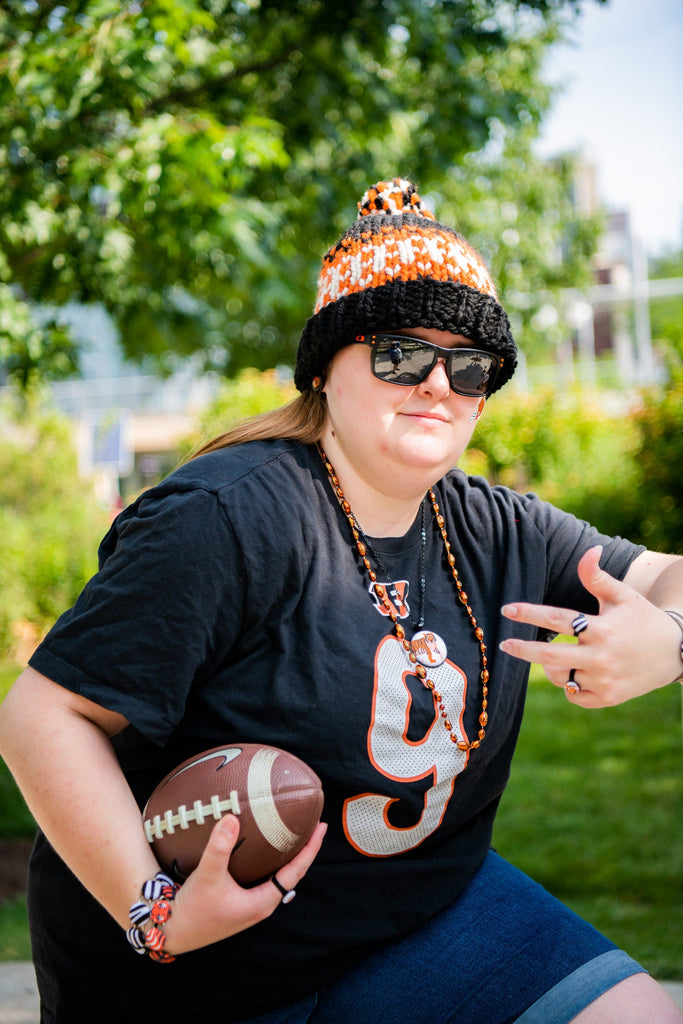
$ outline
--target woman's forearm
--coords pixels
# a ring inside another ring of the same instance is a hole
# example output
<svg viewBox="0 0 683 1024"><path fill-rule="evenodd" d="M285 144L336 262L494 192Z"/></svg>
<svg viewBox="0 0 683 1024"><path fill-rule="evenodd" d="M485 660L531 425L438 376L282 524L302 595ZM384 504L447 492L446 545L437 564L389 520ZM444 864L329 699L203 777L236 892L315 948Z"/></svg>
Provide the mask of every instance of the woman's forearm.
<svg viewBox="0 0 683 1024"><path fill-rule="evenodd" d="M95 712L101 721L97 723L83 713L90 705L29 668L11 689L0 710L0 752L14 776L32 814L54 848L82 883L123 927L128 927L128 909L139 893L142 882L159 868L144 835L139 808L124 778L105 728L114 731L118 717L102 709Z"/></svg>
<svg viewBox="0 0 683 1024"><path fill-rule="evenodd" d="M143 883L160 869L144 834L141 814L117 761L109 736L126 726L126 719L66 690L29 668L19 679L0 708L0 752L12 772L33 815L58 854L89 891L102 904L122 927L128 929L130 906L139 898ZM281 899L279 891L268 881L248 889L241 888L230 876L227 865L240 831L236 817L228 815L216 824L199 865L179 891L166 930L167 952L175 954L216 942L255 924L275 911ZM278 873L281 880L290 889L302 878L320 848L325 829L320 824L302 851Z"/></svg>

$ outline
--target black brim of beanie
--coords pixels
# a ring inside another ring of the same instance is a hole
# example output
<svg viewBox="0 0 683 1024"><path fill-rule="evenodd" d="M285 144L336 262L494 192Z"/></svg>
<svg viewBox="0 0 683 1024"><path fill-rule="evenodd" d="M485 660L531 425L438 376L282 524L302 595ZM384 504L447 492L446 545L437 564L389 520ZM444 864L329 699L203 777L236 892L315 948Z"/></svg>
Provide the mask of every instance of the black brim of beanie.
<svg viewBox="0 0 683 1024"><path fill-rule="evenodd" d="M401 280L348 295L330 303L309 319L302 333L298 351L294 379L297 390L304 391L310 388L314 376L322 374L336 352L352 342L356 333L387 332L414 327L433 328L465 336L477 347L503 357L504 361L492 391L498 391L513 375L517 362L517 350L507 314L494 298L466 285L451 281L438 281L423 278L409 281Z"/></svg>

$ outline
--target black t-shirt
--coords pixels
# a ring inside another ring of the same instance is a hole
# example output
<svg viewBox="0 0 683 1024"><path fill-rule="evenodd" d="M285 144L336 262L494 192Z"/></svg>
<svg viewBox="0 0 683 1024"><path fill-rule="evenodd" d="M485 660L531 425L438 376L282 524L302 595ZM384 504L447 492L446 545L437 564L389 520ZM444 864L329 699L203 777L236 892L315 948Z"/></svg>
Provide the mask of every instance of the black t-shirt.
<svg viewBox="0 0 683 1024"><path fill-rule="evenodd" d="M40 837L31 866L30 905L38 976L50 1000L87 1019L95 997L117 1021L135 1014L130 1000L148 985L156 1014L217 1010L229 1022L290 1001L325 984L370 947L413 930L454 899L480 864L489 846L496 807L507 780L523 709L529 667L497 649L504 636L534 637L536 628L511 624L499 615L502 603L517 600L549 603L595 613L595 601L577 581L576 563L589 546L603 543L602 567L619 579L642 548L607 536L547 504L453 470L435 489L462 582L489 651L488 725L483 746L468 753L457 750L375 596L315 447L283 441L255 442L205 455L185 465L119 515L100 548L100 570L31 658L32 667L73 691L124 715L131 724L114 742L124 772L141 806L160 777L189 755L226 742L262 742L287 749L310 764L323 781L328 832L319 857L298 887L297 899L261 924L163 968L132 953L121 930L87 894ZM405 537L370 540L409 637L423 614L427 667L458 735L475 740L481 708L480 645L454 584L431 508L427 505L424 556L421 513ZM439 636L442 664L430 664L430 633Z"/></svg>

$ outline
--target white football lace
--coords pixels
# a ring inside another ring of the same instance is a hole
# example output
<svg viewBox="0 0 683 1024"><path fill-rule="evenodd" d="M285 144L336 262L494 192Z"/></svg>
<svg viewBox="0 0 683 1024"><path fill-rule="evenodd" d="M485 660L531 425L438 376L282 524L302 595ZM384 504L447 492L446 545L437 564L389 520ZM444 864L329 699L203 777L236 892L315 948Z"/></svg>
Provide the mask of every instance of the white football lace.
<svg viewBox="0 0 683 1024"><path fill-rule="evenodd" d="M191 809L182 804L175 811L171 809L144 821L144 828L147 840L150 844L156 839L162 839L165 834L173 834L178 826L182 830L188 830L193 822L203 825L207 818L211 817L217 821L221 819L224 813L240 814L240 809L237 791L232 790L228 799L222 799L217 795L212 796L209 803L205 805L201 800L195 801Z"/></svg>

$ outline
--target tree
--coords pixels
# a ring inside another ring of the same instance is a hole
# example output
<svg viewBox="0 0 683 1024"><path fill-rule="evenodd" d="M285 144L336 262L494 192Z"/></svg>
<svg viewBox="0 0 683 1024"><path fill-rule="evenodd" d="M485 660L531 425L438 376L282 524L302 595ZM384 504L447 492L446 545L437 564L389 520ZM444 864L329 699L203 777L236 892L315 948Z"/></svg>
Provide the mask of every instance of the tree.
<svg viewBox="0 0 683 1024"><path fill-rule="evenodd" d="M424 190L475 199L479 190L475 154L515 143L526 151L524 174L532 166L528 141L549 100L539 72L541 59L580 0L296 0L284 6L276 0L80 0L67 6L50 0L7 0L0 15L0 165L0 360L10 378L26 383L33 375L62 376L75 368L78 360L58 308L68 300L102 302L118 324L125 353L169 366L169 355L203 350L207 364L232 374L247 364L264 367L291 360L312 299L320 253L348 223L349 212L369 182L396 173L415 178ZM523 172L511 162L507 186L515 195ZM536 252L534 278L545 277L546 254ZM558 223L551 249L574 231ZM511 261L494 252L494 272ZM544 214L543 189L535 200Z"/></svg>

